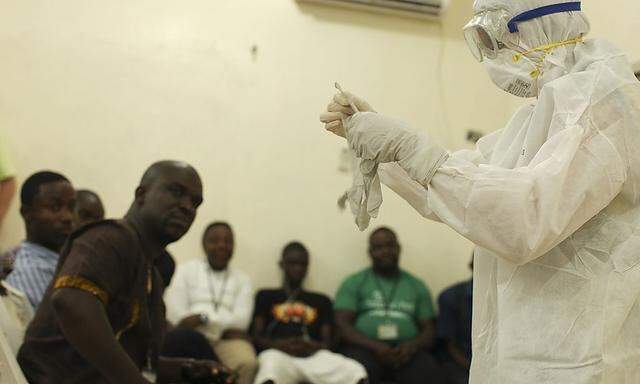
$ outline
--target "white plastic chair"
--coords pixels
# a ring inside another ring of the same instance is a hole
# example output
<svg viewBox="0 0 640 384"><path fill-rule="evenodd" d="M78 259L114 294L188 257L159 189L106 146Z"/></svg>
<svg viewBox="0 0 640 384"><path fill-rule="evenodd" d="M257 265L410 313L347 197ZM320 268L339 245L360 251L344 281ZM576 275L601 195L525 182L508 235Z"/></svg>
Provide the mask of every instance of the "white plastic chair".
<svg viewBox="0 0 640 384"><path fill-rule="evenodd" d="M28 384L19 366L6 338L5 339L4 333L0 331L0 384ZM4 310L4 308L0 308L0 310Z"/></svg>
<svg viewBox="0 0 640 384"><path fill-rule="evenodd" d="M24 330L26 325L31 319L33 315L30 305L25 296L0 280L0 282L9 294L6 296L0 296L0 384L28 384L17 362L16 357L17 350L21 343L24 336Z"/></svg>

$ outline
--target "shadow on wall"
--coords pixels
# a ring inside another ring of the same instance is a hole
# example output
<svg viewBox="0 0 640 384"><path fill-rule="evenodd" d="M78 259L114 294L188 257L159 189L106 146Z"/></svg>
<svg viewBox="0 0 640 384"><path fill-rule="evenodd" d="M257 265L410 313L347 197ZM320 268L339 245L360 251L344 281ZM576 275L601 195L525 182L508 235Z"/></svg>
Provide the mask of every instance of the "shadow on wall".
<svg viewBox="0 0 640 384"><path fill-rule="evenodd" d="M299 9L303 14L307 14L325 22L348 25L356 25L362 27L420 36L438 34L447 39L463 39L462 28L469 21L473 14L472 8L473 0L449 0L449 5L440 17L431 19L427 18L423 19L397 15L378 13L374 11L356 10L330 5L303 2L295 0L290 0L296 2ZM385 23L380 22L381 17L385 17Z"/></svg>

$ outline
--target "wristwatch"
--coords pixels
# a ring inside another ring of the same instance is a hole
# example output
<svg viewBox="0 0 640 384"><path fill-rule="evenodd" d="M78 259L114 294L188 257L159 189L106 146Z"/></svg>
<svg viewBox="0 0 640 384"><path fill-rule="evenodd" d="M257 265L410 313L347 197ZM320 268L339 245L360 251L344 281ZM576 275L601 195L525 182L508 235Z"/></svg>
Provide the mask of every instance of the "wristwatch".
<svg viewBox="0 0 640 384"><path fill-rule="evenodd" d="M209 319L207 314L205 313L200 313L199 317L200 319L201 324L206 325L209 323Z"/></svg>

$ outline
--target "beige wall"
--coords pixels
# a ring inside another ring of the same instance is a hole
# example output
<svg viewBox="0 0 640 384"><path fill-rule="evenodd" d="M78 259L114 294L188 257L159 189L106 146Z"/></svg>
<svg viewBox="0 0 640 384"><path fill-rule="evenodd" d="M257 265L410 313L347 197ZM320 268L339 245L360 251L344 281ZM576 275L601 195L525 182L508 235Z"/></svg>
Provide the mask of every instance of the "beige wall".
<svg viewBox="0 0 640 384"><path fill-rule="evenodd" d="M609 0L603 1L591 0L589 1L584 1L584 8L590 18L592 29L591 37L602 37L612 41L626 52L630 60L634 63L640 63L640 27L640 2L632 0Z"/></svg>
<svg viewBox="0 0 640 384"><path fill-rule="evenodd" d="M334 201L349 183L349 177L338 171L339 155L345 143L325 133L316 118L333 93L332 84L338 79L344 87L366 96L379 111L403 117L430 132L451 149L465 147L465 130L472 128L487 132L502 126L515 104L490 84L481 66L474 62L460 36L460 28L470 16L471 0L456 0L440 22L428 22L300 4L292 0L193 0L185 2L162 0L122 1L72 0L56 2L4 0L0 17L0 123L11 145L20 180L42 167L63 171L79 187L95 189L104 197L109 216L121 216L131 201L135 184L146 166L157 159L172 158L188 160L200 170L205 184L205 202L190 234L170 248L180 261L202 256L198 242L203 228L210 220L229 220L237 232L236 266L250 273L258 287L278 284L277 258L284 243L295 238L306 243L313 254L309 286L332 294L344 276L367 264L366 233L359 233L348 214L339 212ZM424 221L399 199L387 192L382 212L375 224L395 227L403 245L403 265L426 280L435 294L450 283L468 277L467 262L472 245L444 226ZM629 40L632 19L640 13L637 1L607 0L607 6L593 3L587 6L597 10L593 28L639 54L638 43ZM16 203L1 233L0 246L7 247L24 237ZM631 7L635 12L618 12Z"/></svg>

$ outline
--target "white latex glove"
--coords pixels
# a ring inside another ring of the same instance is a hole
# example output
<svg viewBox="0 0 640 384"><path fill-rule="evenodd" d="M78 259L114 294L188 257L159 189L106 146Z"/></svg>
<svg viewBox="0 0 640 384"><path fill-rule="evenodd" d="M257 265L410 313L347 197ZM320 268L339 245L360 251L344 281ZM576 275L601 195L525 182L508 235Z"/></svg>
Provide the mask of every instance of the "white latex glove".
<svg viewBox="0 0 640 384"><path fill-rule="evenodd" d="M433 142L425 132L416 133L411 131L407 124L397 119L370 112L362 112L343 119L346 123L346 136L350 147L356 156L364 160L360 164L362 175L368 175L374 167L374 164L396 162L404 169L411 178L426 187L437 170L448 157L448 153Z"/></svg>
<svg viewBox="0 0 640 384"><path fill-rule="evenodd" d="M344 128L343 119L356 113L354 112L350 105L350 100L360 112L375 112L371 106L364 100L348 92L343 93L339 92L333 97L328 106L326 111L320 115L320 121L325 123L325 129L341 137L346 137Z"/></svg>

